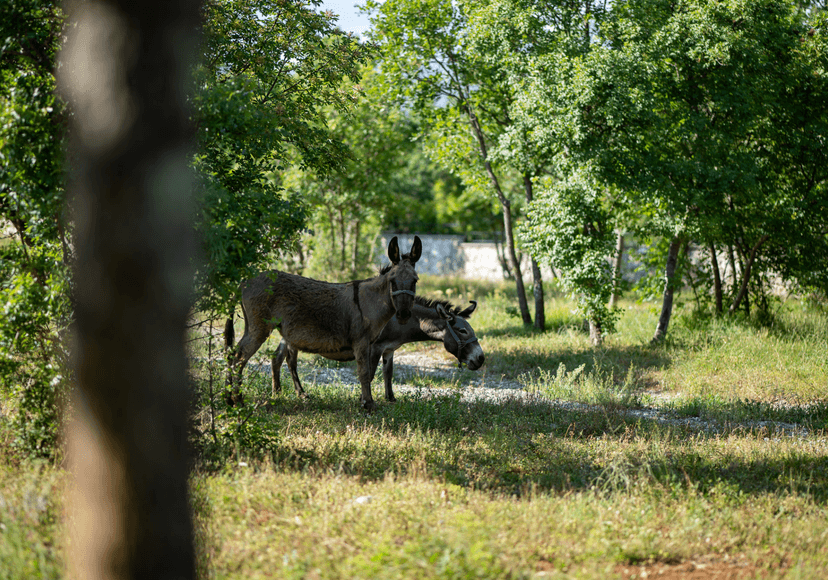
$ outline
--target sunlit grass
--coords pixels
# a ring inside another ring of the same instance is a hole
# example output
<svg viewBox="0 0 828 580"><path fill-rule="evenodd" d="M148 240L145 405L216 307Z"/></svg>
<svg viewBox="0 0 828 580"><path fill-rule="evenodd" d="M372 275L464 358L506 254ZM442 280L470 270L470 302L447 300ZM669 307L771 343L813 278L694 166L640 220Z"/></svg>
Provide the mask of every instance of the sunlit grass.
<svg viewBox="0 0 828 580"><path fill-rule="evenodd" d="M18 580L22 578L55 578L61 576L63 569L64 539L61 534L64 472L48 464L37 462L19 466L10 465L4 458L0 462L0 580Z"/></svg>
<svg viewBox="0 0 828 580"><path fill-rule="evenodd" d="M229 409L224 402L221 357L216 351L211 415L204 344L194 344L198 357L192 368L197 397L198 457L191 487L199 545L199 567L204 578L618 578L692 561L714 562L727 577L822 578L828 566L828 367L828 315L788 302L769 321L720 319L677 309L665 344L649 345L658 312L654 305L622 299L618 331L595 349L567 299L548 283L546 333L524 327L514 312L514 285L422 277L418 292L464 305L472 298L480 303L471 320L488 361L480 371L459 370L448 378L410 372L395 404L384 401L380 372L372 385L379 408L371 415L359 410L358 387L315 380L316 373L352 366L301 354L300 373L311 400L298 399L285 371L282 394L271 401L269 375L251 370L245 374L246 409ZM62 472L47 465L0 472L0 520L12 534L0 535L0 578L61 576ZM469 400L464 398L470 379L490 387L503 378L536 395L527 399ZM419 344L406 347L447 358L441 345ZM239 421L245 421L244 439L225 437ZM635 414L645 406L659 408L659 419ZM25 511L40 497L46 498L46 510ZM265 352L250 365L270 362Z"/></svg>

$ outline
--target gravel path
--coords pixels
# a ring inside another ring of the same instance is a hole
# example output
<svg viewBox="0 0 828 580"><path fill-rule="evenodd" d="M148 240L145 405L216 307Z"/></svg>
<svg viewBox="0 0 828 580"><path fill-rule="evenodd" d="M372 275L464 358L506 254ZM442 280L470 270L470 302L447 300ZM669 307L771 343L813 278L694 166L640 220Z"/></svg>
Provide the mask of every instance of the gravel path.
<svg viewBox="0 0 828 580"><path fill-rule="evenodd" d="M521 383L503 377L493 378L485 372L485 366L479 371L458 368L455 359L444 358L439 351L414 350L405 352L397 351L394 357L394 390L397 395L416 393L425 396L461 391L461 401L473 401L482 399L494 403L500 403L510 400L545 403L557 409L572 410L593 410L598 407L586 404L562 400L552 400L527 391ZM639 408L621 411L630 419L654 420L665 425L685 427L692 430L713 434L729 431L736 427L751 429L766 429L776 437L806 437L809 433L807 429L797 424L771 421L755 421L725 425L715 420L706 420L696 417L679 417L668 409L664 409L659 406L644 406ZM356 377L354 364L344 365L340 368L330 368L299 360L299 370L304 386L308 387L319 384L341 384L358 390L359 382ZM444 388L417 386L411 382L421 377L425 379L440 379L452 385ZM645 398L667 404L676 397L656 392L644 392ZM270 363L254 365L252 360L249 367L270 374ZM283 388L293 388L285 367L282 378ZM375 379L374 386L375 396L383 397L382 392L376 393L379 382ZM376 372L381 377L381 367Z"/></svg>

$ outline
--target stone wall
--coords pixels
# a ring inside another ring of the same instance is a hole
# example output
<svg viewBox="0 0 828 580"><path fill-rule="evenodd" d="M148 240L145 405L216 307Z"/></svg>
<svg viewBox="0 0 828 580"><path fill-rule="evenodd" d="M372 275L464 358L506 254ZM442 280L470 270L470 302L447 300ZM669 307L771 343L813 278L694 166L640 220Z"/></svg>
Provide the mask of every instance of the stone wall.
<svg viewBox="0 0 828 580"><path fill-rule="evenodd" d="M418 234L423 244L423 254L417 265L417 272L424 274L457 276L463 278L498 281L506 279L506 274L501 261L505 258L503 245L490 241L465 242L465 235L444 235ZM385 231L380 237L377 252L384 257L386 253L387 245L392 237L397 236L401 251L408 252L413 242L414 234L400 234ZM529 255L523 255L521 264L524 280L531 280L531 267ZM552 279L552 274L549 268L542 268L544 279Z"/></svg>

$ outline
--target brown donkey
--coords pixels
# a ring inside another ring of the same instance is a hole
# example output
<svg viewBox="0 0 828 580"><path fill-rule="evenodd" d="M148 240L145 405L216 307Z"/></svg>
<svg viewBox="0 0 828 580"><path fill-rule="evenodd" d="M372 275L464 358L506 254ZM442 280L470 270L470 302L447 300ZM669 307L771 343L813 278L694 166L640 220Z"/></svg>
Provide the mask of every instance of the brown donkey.
<svg viewBox="0 0 828 580"><path fill-rule="evenodd" d="M401 255L396 236L388 244L388 256L391 262L374 278L343 283L329 283L274 270L260 274L242 286L242 307L245 324L245 332L231 358L231 379L234 401L241 401L239 390L243 371L248 361L262 345L274 329L278 329L285 340L305 352L328 353L343 350L352 351L357 363L357 372L361 385L360 405L369 412L375 408L370 386L373 375L370 366L371 343L379 336L387 322L394 316L400 324L405 324L410 317L418 278L414 266L421 255L423 245L416 235L409 254Z"/></svg>
<svg viewBox="0 0 828 580"><path fill-rule="evenodd" d="M370 367L372 380L381 356L386 400L396 401L393 391L393 359L395 350L404 344L423 341L434 341L443 342L445 349L457 358L460 366L464 364L471 370L479 369L484 362L485 357L474 330L467 320L475 310L478 302L471 300L471 306L463 310L445 301L427 299L416 295L409 322L402 324L393 319L388 322L379 336L371 345ZM276 397L281 390L280 368L285 359L298 397L306 396L298 375L297 364L298 350L284 338L272 358L272 397ZM332 360L343 361L354 360L353 352L346 349L331 353L315 353Z"/></svg>

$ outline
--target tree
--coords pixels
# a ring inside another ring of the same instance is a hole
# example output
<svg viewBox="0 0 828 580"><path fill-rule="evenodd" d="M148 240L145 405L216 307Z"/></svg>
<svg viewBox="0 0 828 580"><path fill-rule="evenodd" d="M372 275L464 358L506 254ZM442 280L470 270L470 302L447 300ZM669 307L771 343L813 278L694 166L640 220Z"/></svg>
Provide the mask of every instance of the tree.
<svg viewBox="0 0 828 580"><path fill-rule="evenodd" d="M565 146L569 163L590 167L597 179L622 191L637 214L647 216L651 232L670 237L662 313L654 340L663 338L670 320L673 287L671 265L681 245L695 238L714 248L716 243L733 244L742 263L741 282L730 309L738 309L760 251L777 242L783 248L789 239L782 231L792 228L798 196L785 184L795 166L780 164L782 152L795 142L785 132L797 135L814 150L824 137L812 124L809 132L790 112L806 112L824 120L824 108L791 93L787 87L808 85L812 76L820 77L817 57L806 66L795 66L802 45L810 46L807 30L791 3L776 0L719 2L641 0L616 6L600 28L602 42L591 47L587 54L538 61L527 87L527 99L535 98L537 136ZM814 232L825 231L819 212L811 212ZM815 169L819 154L810 153L806 166Z"/></svg>
<svg viewBox="0 0 828 580"><path fill-rule="evenodd" d="M309 168L304 170L297 168L286 177L285 186L289 189L303 192L304 200L312 209L312 270L321 270L325 275L344 280L371 273L366 267L373 261L374 242L387 211L395 204L397 193L393 181L394 175L404 169L415 144L412 140L415 128L409 117L400 110L386 103L376 89L375 74L369 66L361 71L361 90L364 96L346 112L331 106L325 108L326 123L333 137L342 143L350 154L338 170L325 172Z"/></svg>
<svg viewBox="0 0 828 580"><path fill-rule="evenodd" d="M354 85L342 85L343 77L357 83L360 63L365 62L372 48L335 29L333 15L316 13L317 0L214 0L204 5L206 58L196 75L198 89L193 100L198 142L194 165L200 178L196 223L203 240L205 259L196 278L200 309L227 313L234 307L239 283L267 266L274 255L289 249L306 221L307 208L304 201L283 188L283 173L293 162L324 174L342 168L348 155L346 146L329 130L323 111L327 106L343 112L360 96Z"/></svg>
<svg viewBox="0 0 828 580"><path fill-rule="evenodd" d="M532 104L522 89L535 64L562 55L582 54L590 49L591 29L603 18L605 7L603 2L528 2L521 0L500 0L492 3L483 3L475 10L469 35L469 51L483 56L488 66L502 72L511 91L507 110L496 145L492 149L492 157L515 169L521 175L526 202L534 219L542 219L558 212L583 219L582 228L571 229L572 225L532 223L522 230L524 239L532 251L532 264L536 310L535 327L543 328L543 290L538 261L570 244L589 253L579 260L569 251L559 256L578 270L565 284L578 294L578 302L585 309L584 314L590 322L593 341L600 342L602 334L598 329L612 327L612 319L606 306L596 308L605 293L592 282L605 276L601 267L585 277L585 264L599 265L593 258L597 247L569 237L584 228L589 231L590 224L605 221L605 215L583 213L602 205L594 198L576 208L565 203L561 207L531 210L540 204L562 202L572 199L561 192L580 179L570 180L561 157L566 145L536 139L536 123ZM560 181L562 188L553 193L542 188L556 187L556 180ZM554 240L532 239L535 235L558 236ZM543 186L539 193L544 199L535 201L537 183ZM595 279L586 285L587 278Z"/></svg>
<svg viewBox="0 0 828 580"><path fill-rule="evenodd" d="M77 229L75 282L76 326L75 359L77 382L73 397L74 416L67 433L72 475L70 576L80 578L195 578L195 560L188 494L188 390L184 342L185 328L191 305L193 241L187 163L191 132L182 94L187 90L189 69L198 42L199 2L136 2L121 1L70 4L73 21L66 47L62 50L60 85L72 105L71 140L73 169L71 187Z"/></svg>
<svg viewBox="0 0 828 580"><path fill-rule="evenodd" d="M575 298L578 310L589 321L591 342L597 346L601 344L604 335L614 331L615 312L606 306L614 287L612 271L606 257L612 250L614 235L610 210L605 204L605 197L601 189L587 173L574 173L565 180L560 180L543 188L542 193L530 208L529 217L522 231L534 255L549 257L563 273L560 278L563 285Z"/></svg>
<svg viewBox="0 0 828 580"><path fill-rule="evenodd" d="M23 454L50 457L56 452L60 404L66 392L70 373L65 332L71 320L72 308L70 301L71 232L65 212L64 169L64 136L67 114L65 104L54 92L55 85L54 70L65 17L57 2L18 0L5 4L0 22L0 313L0 386L16 403L16 446Z"/></svg>
<svg viewBox="0 0 828 580"><path fill-rule="evenodd" d="M520 311L524 324L531 324L519 261L516 253L512 202L503 184L503 177L491 156L490 149L502 130L501 123L508 123L509 88L503 70L477 55L466 43L470 19L477 5L473 2L454 3L443 0L389 0L381 4L369 0L365 6L374 13L373 24L374 37L380 43L382 52L382 72L395 97L410 106L419 118L429 142L429 152L440 164L461 176L466 186L493 193L501 206L508 264L515 277Z"/></svg>

